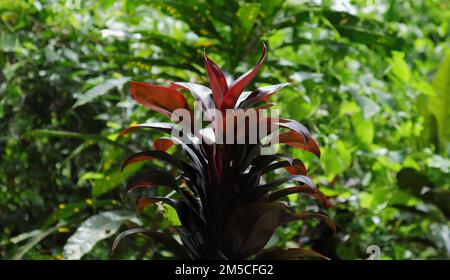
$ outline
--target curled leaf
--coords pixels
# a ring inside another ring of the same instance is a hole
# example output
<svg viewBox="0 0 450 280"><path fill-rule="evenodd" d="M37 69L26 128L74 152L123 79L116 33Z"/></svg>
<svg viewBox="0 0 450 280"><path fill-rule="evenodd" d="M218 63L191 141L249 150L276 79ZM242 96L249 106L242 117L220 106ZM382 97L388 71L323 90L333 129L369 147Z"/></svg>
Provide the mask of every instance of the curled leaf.
<svg viewBox="0 0 450 280"><path fill-rule="evenodd" d="M174 190L178 190L178 186L176 181L171 174L164 170L152 169L154 170L149 170L132 175L128 180L126 188L127 192L134 190L138 188L154 186L165 186L169 187Z"/></svg>
<svg viewBox="0 0 450 280"><path fill-rule="evenodd" d="M153 151L146 151L140 152L133 154L126 159L122 166L122 170L129 165L135 163L149 160L158 159L170 164L187 173L192 176L194 174L195 170L186 163L167 153L162 151L155 150Z"/></svg>
<svg viewBox="0 0 450 280"><path fill-rule="evenodd" d="M279 135L279 143L281 143L297 148L307 151L311 153L312 153L318 157L320 157L321 153L320 154L320 149L316 141L312 138L305 139L304 135L295 131L288 131L290 132L286 132Z"/></svg>
<svg viewBox="0 0 450 280"><path fill-rule="evenodd" d="M157 139L153 142L153 147L156 151L157 150L164 152L174 145L174 144L171 138L166 137L162 137Z"/></svg>

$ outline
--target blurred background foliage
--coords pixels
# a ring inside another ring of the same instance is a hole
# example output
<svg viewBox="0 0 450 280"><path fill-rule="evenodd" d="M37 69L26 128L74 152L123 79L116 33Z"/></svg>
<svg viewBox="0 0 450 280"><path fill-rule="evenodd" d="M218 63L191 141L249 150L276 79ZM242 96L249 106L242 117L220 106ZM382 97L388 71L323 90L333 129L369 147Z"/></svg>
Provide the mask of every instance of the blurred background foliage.
<svg viewBox="0 0 450 280"><path fill-rule="evenodd" d="M169 229L178 223L172 208L154 207L137 218L133 206L133 198L123 194L123 176L118 169L127 154L147 148L152 137L141 133L128 143L113 141L119 132L132 123L160 117L130 99L127 81L134 80L167 85L172 81L192 81L207 83L202 59L204 50L229 73L236 77L257 61L264 41L269 47L269 58L253 86L289 81L293 85L274 96L282 114L302 122L309 128L321 146L323 156L319 161L299 151L291 151L305 160L315 181L335 205L328 213L337 223L338 233L334 240L323 236L321 226L305 227L301 223L280 229L267 245L310 246L332 258L343 259L366 259L368 245L379 245L383 259L444 259L450 257L450 179L450 63L449 46L450 3L446 0L282 1L278 0L236 1L66 0L0 0L0 258L29 259L140 259L171 258L170 252L140 236L125 240L115 255L111 255L111 238L118 230L140 225ZM291 196L290 203L301 207L303 198Z"/></svg>

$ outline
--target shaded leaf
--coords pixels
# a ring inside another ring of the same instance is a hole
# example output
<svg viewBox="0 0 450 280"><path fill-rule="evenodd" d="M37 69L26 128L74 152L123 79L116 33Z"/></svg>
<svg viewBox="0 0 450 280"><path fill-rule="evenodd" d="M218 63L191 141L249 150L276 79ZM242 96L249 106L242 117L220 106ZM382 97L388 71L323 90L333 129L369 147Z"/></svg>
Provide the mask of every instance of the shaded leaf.
<svg viewBox="0 0 450 280"><path fill-rule="evenodd" d="M317 187L314 183L309 177L302 175L289 175L266 184L255 187L243 194L243 199L247 199L251 197L252 199L256 199L262 196L273 189L289 181L293 181L305 184L312 188L313 189L317 189Z"/></svg>
<svg viewBox="0 0 450 280"><path fill-rule="evenodd" d="M226 248L232 251L239 258L245 258L257 252L263 248L273 234L275 230L281 223L283 215L282 215L286 210L286 205L279 202L273 202L271 203L254 203L241 206L231 215L225 230L225 238L227 239Z"/></svg>
<svg viewBox="0 0 450 280"><path fill-rule="evenodd" d="M450 53L448 53L440 64L432 82L432 85L436 93L435 95L428 97L428 111L433 115L436 120L437 128L437 133L439 141L439 148L448 155L450 155L450 124L449 126L450 115Z"/></svg>
<svg viewBox="0 0 450 280"><path fill-rule="evenodd" d="M128 180L126 188L127 192L134 190L137 188L147 187L154 186L166 186L174 190L179 190L177 183L173 176L165 170L156 169L152 169L132 175Z"/></svg>

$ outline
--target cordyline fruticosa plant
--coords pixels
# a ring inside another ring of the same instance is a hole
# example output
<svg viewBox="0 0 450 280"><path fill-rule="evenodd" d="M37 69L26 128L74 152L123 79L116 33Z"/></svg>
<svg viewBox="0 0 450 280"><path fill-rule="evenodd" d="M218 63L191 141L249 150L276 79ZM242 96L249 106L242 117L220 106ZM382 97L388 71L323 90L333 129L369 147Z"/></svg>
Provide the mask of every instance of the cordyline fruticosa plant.
<svg viewBox="0 0 450 280"><path fill-rule="evenodd" d="M255 144L220 144L203 141L186 143L175 138L163 137L154 141L153 150L135 153L126 159L123 168L133 163L145 161L158 160L170 165L179 170L179 177L175 177L167 170L152 168L128 177L126 191L157 186L165 186L175 191L176 197L143 196L138 200L137 207L139 211L157 202L165 203L173 207L178 214L181 225L177 229L182 245L168 233L146 229L132 229L124 232L117 236L113 245L113 251L122 238L133 233L143 233L164 244L180 259L244 259L254 256L258 259L298 259L307 256L325 257L318 253L306 248L262 250L279 226L295 221L317 218L328 224L334 233L336 225L326 216L317 212L294 213L285 202L280 200L293 193L309 195L327 205L327 200L310 178L306 176L306 169L302 161L285 154L262 154L261 150L264 144L259 138ZM196 101L201 103L201 109L210 122L209 131L218 129L217 118L208 113L208 109L216 109L227 120L225 115L240 109L246 110L253 108L258 112L269 107L273 104L260 105L273 94L288 84L263 87L252 91L243 91L258 72L266 57L266 49L264 45L262 58L255 66L232 83L228 83L222 70L205 53L205 61L210 87L192 83L174 83L169 87L160 86L138 82L130 82L130 90L133 98L141 104L173 119L174 110L183 109L191 111L182 90L190 92ZM282 118L273 119L258 113L258 122L270 122L270 127L278 132L278 142L313 153L319 157L320 149L305 127L296 121ZM177 124L171 123L145 123L130 127L123 131L119 137L139 128L153 128L170 134ZM180 145L189 161L177 158L166 152L175 142ZM285 177L269 182L263 182L264 175L281 168L287 171ZM194 132L191 138L203 138L206 130ZM283 183L294 182L294 186L279 188ZM233 130L233 138L242 137L240 133ZM250 127L246 125L247 134Z"/></svg>

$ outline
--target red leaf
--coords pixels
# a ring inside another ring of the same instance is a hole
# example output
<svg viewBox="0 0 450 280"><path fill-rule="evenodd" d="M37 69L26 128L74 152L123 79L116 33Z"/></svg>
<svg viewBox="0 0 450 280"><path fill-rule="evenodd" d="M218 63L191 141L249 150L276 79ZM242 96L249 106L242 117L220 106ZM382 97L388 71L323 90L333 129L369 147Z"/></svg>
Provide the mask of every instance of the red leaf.
<svg viewBox="0 0 450 280"><path fill-rule="evenodd" d="M217 108L220 108L222 101L224 96L228 90L228 86L223 72L218 65L213 62L205 53L205 62L211 89L213 94L214 101Z"/></svg>
<svg viewBox="0 0 450 280"><path fill-rule="evenodd" d="M310 138L306 141L306 145L305 142L305 138L302 134L295 131L288 131L290 132L286 132L279 135L279 143L283 143L293 147L305 150L314 154L318 157L320 157L320 150L318 145L314 139Z"/></svg>
<svg viewBox="0 0 450 280"><path fill-rule="evenodd" d="M263 53L261 58L259 62L251 69L238 78L229 89L224 97L223 101L221 105L221 109L229 109L234 108L235 104L239 98L240 94L242 93L244 89L251 81L255 77L263 63L266 57L266 53L267 49L265 45L263 47Z"/></svg>
<svg viewBox="0 0 450 280"><path fill-rule="evenodd" d="M126 160L122 166L122 172L124 168L130 164L138 162L147 161L152 160L153 158L152 156L144 154L140 155L136 155L138 156L133 155L132 157Z"/></svg>
<svg viewBox="0 0 450 280"><path fill-rule="evenodd" d="M157 154L157 158L161 159L161 154L165 154L159 152L164 152L168 149L174 144L172 140L170 138L162 137L158 139L154 141L153 146L154 144L154 150L149 152L142 152L131 155L123 164L121 170L123 171L124 168L130 164L138 162L153 160L154 158L151 154L155 153L155 150ZM163 156L162 156L163 159L165 157Z"/></svg>
<svg viewBox="0 0 450 280"><path fill-rule="evenodd" d="M178 190L178 186L176 181L171 174L166 171L162 170L149 170L144 172L135 174L131 176L128 180L126 187L126 192L129 192L138 188L148 187L155 186L165 186L169 187L174 190Z"/></svg>
<svg viewBox="0 0 450 280"><path fill-rule="evenodd" d="M309 195L313 197L328 207L332 207L333 206L330 201L320 190L316 190L306 185L297 185L297 186L285 188L271 193L269 197L269 201L273 201L277 200L282 197L287 196L291 194L297 193L301 193Z"/></svg>
<svg viewBox="0 0 450 280"><path fill-rule="evenodd" d="M195 170L188 164L181 160L180 160L165 152L157 150L151 151L146 151L135 153L128 157L125 161L122 166L122 170L127 166L132 163L139 162L156 159L160 160L177 168L182 171L189 176L194 176Z"/></svg>
<svg viewBox="0 0 450 280"><path fill-rule="evenodd" d="M130 82L130 90L133 97L136 101L145 106L149 108L165 115L170 118L172 116L172 112L179 108L185 109L189 109L187 102L182 93L172 88L160 86L138 82Z"/></svg>
<svg viewBox="0 0 450 280"><path fill-rule="evenodd" d="M153 142L153 146L154 150L157 150L165 152L166 151L171 147L174 145L174 144L171 138L163 137L157 139Z"/></svg>
<svg viewBox="0 0 450 280"><path fill-rule="evenodd" d="M291 166L288 166L284 167L290 174L295 175L307 175L307 170L304 164L300 160L296 159L292 162Z"/></svg>

